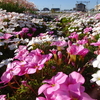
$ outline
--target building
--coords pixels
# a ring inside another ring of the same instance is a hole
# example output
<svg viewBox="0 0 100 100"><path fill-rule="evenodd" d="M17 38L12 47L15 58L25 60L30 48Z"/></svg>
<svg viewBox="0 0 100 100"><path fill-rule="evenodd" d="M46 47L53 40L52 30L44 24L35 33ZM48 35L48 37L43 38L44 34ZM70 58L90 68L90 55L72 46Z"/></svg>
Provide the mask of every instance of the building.
<svg viewBox="0 0 100 100"><path fill-rule="evenodd" d="M49 11L49 8L43 8L42 12L43 11Z"/></svg>
<svg viewBox="0 0 100 100"><path fill-rule="evenodd" d="M95 6L95 10L100 11L100 4L99 4Z"/></svg>
<svg viewBox="0 0 100 100"><path fill-rule="evenodd" d="M56 11L60 11L60 8L51 8L51 11L58 12Z"/></svg>
<svg viewBox="0 0 100 100"><path fill-rule="evenodd" d="M82 3L78 3L80 4L76 4L76 11L79 11L86 12L86 5Z"/></svg>

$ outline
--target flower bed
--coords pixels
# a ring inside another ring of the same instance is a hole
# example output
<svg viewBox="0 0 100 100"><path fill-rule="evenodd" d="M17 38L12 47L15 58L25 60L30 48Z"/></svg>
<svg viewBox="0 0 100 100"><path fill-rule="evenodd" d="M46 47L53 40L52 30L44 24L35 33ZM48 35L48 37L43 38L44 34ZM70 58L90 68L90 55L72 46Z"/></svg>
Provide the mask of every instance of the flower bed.
<svg viewBox="0 0 100 100"><path fill-rule="evenodd" d="M29 16L24 14L20 14L12 12L12 13L1 10L0 13L0 33L0 72L0 99L9 100L65 100L63 99L70 100L99 100L100 96L99 94L100 78L100 40L99 30L100 22L100 14L90 16L86 13L77 12L69 15L65 14L51 18L52 20L46 19L51 17L43 18L47 20L44 21L43 19L33 18L33 16Z"/></svg>

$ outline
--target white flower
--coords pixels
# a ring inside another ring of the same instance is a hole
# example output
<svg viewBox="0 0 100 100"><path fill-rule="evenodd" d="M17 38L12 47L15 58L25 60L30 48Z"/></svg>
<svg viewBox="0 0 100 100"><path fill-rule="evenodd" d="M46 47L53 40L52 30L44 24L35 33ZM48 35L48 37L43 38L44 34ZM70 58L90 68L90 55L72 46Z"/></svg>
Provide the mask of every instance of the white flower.
<svg viewBox="0 0 100 100"><path fill-rule="evenodd" d="M29 50L33 49L33 46L31 46L27 49Z"/></svg>
<svg viewBox="0 0 100 100"><path fill-rule="evenodd" d="M98 55L97 58L98 61L100 61L100 55Z"/></svg>
<svg viewBox="0 0 100 100"><path fill-rule="evenodd" d="M14 29L15 31L15 28L14 28L4 28L3 31L5 31L7 33L12 33Z"/></svg>
<svg viewBox="0 0 100 100"><path fill-rule="evenodd" d="M0 68L4 66L4 65L8 65L7 64L14 59L11 58L7 58L9 59L2 60L0 63Z"/></svg>
<svg viewBox="0 0 100 100"><path fill-rule="evenodd" d="M18 38L15 38L11 41L14 42L20 42L22 40Z"/></svg>
<svg viewBox="0 0 100 100"><path fill-rule="evenodd" d="M96 84L100 86L100 70L98 70L97 73L93 74L92 75L93 78L89 81L91 82L96 82Z"/></svg>
<svg viewBox="0 0 100 100"><path fill-rule="evenodd" d="M0 29L3 29L5 27L2 25L0 25Z"/></svg>
<svg viewBox="0 0 100 100"><path fill-rule="evenodd" d="M73 29L68 30L71 32L72 32L75 30Z"/></svg>
<svg viewBox="0 0 100 100"><path fill-rule="evenodd" d="M18 25L21 27L25 27L25 24L21 23Z"/></svg>
<svg viewBox="0 0 100 100"><path fill-rule="evenodd" d="M81 32L77 32L78 35L83 33Z"/></svg>
<svg viewBox="0 0 100 100"><path fill-rule="evenodd" d="M9 25L9 28L13 28L14 25Z"/></svg>
<svg viewBox="0 0 100 100"><path fill-rule="evenodd" d="M63 34L62 31L60 31L56 34L61 35Z"/></svg>
<svg viewBox="0 0 100 100"><path fill-rule="evenodd" d="M100 55L98 55L96 59L93 61L92 62L93 67L95 68L97 68L95 67L100 68Z"/></svg>
<svg viewBox="0 0 100 100"><path fill-rule="evenodd" d="M8 46L10 50L13 50L17 48L17 44L12 44Z"/></svg>
<svg viewBox="0 0 100 100"><path fill-rule="evenodd" d="M6 41L6 38L3 42L7 44L10 43L11 39L7 39Z"/></svg>
<svg viewBox="0 0 100 100"><path fill-rule="evenodd" d="M27 46L29 46L33 44L34 44L34 42L35 38L33 36L32 38L29 42Z"/></svg>
<svg viewBox="0 0 100 100"><path fill-rule="evenodd" d="M30 24L26 24L27 27L31 28L32 26Z"/></svg>
<svg viewBox="0 0 100 100"><path fill-rule="evenodd" d="M2 51L1 53L0 51L0 55L3 55Z"/></svg>
<svg viewBox="0 0 100 100"><path fill-rule="evenodd" d="M6 25L8 25L8 23L6 22L1 23L5 26Z"/></svg>
<svg viewBox="0 0 100 100"><path fill-rule="evenodd" d="M27 43L29 42L29 39L27 38L23 40Z"/></svg>
<svg viewBox="0 0 100 100"><path fill-rule="evenodd" d="M0 42L0 46L3 46L4 44L4 42Z"/></svg>
<svg viewBox="0 0 100 100"><path fill-rule="evenodd" d="M32 21L32 23L38 23L44 20L42 19L38 19L34 18L30 21Z"/></svg>
<svg viewBox="0 0 100 100"><path fill-rule="evenodd" d="M96 68L99 64L99 62L96 58L92 63L93 67Z"/></svg>
<svg viewBox="0 0 100 100"><path fill-rule="evenodd" d="M3 36L4 34L0 32L0 36Z"/></svg>
<svg viewBox="0 0 100 100"><path fill-rule="evenodd" d="M29 39L21 39L21 43L25 44L29 42Z"/></svg>

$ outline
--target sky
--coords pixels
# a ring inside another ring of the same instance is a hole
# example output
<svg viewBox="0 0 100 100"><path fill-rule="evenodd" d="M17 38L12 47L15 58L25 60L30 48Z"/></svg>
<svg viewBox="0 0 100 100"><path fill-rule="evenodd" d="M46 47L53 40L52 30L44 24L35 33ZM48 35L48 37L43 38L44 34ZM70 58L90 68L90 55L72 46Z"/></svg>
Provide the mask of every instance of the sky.
<svg viewBox="0 0 100 100"><path fill-rule="evenodd" d="M75 4L78 2L76 1L80 2L80 1L84 2L88 2L89 1L89 3L83 3L86 4L88 9L94 8L95 6L96 5L100 3L100 0L30 0L29 1L34 3L39 10L41 10L46 7L47 8L51 9L52 8L60 8L62 10L67 9L71 9L75 8ZM97 2L98 2L98 3L97 4Z"/></svg>

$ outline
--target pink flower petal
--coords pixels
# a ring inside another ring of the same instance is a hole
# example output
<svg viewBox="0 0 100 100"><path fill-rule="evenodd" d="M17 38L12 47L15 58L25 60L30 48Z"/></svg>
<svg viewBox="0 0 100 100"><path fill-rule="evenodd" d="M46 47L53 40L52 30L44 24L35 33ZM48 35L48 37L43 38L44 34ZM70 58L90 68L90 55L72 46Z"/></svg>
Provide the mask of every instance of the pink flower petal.
<svg viewBox="0 0 100 100"><path fill-rule="evenodd" d="M38 95L39 95L43 92L49 87L51 86L47 84L45 84L41 86L38 90Z"/></svg>
<svg viewBox="0 0 100 100"><path fill-rule="evenodd" d="M52 92L57 91L60 87L60 85L58 84L52 84L55 85L48 88L47 89L47 94L51 94Z"/></svg>
<svg viewBox="0 0 100 100"><path fill-rule="evenodd" d="M81 100L96 100L98 99L93 99L86 93L82 93L83 99Z"/></svg>
<svg viewBox="0 0 100 100"><path fill-rule="evenodd" d="M36 100L48 100L46 98L42 97L37 97Z"/></svg>
<svg viewBox="0 0 100 100"><path fill-rule="evenodd" d="M74 71L75 72L72 72L69 76L69 80L74 82L75 83L79 83L83 84L85 81L84 77L79 73Z"/></svg>

